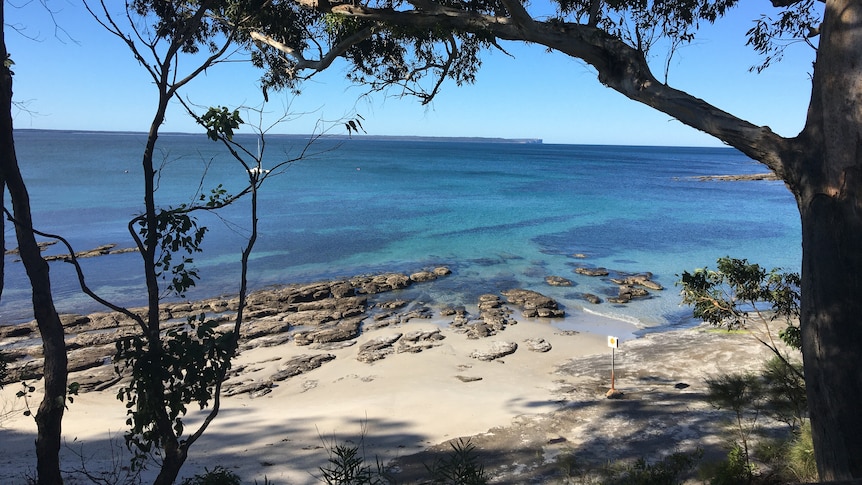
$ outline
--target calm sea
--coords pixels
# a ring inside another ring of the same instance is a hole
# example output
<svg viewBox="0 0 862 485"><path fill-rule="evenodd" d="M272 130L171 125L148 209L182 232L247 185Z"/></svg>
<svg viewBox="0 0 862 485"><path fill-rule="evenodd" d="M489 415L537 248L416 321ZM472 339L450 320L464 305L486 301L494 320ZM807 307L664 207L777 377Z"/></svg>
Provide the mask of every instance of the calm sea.
<svg viewBox="0 0 862 485"><path fill-rule="evenodd" d="M517 287L533 289L558 299L575 318L584 312L602 314L647 327L687 324L691 310L681 307L675 282L682 271L715 264L716 258L727 255L798 272L801 258L800 227L794 200L782 183L698 181L700 175L763 173L766 169L731 148L696 148L519 144L483 142L354 139L319 141L310 148L313 156L292 164L266 182L261 194L260 235L251 264L251 285L256 288L382 271L410 271L447 264L455 274L434 283L419 285L403 295L429 303L475 305L478 295ZM145 137L140 134L43 131L17 131L16 139L19 161L29 189L36 228L68 238L78 251L114 242L119 247L133 247L126 223L142 211L143 197L140 163ZM203 135L169 134L160 138L157 202L164 207L188 202L222 183L232 194L241 189L245 171ZM248 232L248 204L245 200L218 216L202 215L199 222L209 228L203 252L194 256L201 278L190 299L236 293L239 252ZM81 260L90 286L104 297L130 307L144 302L140 255L132 253ZM609 282L572 273L578 265L601 266L619 272L650 272L667 290L625 306L588 304L579 297L584 292L606 296L615 290ZM14 256L7 256L7 274L0 310L2 324L32 319L26 275ZM82 313L103 309L80 292L70 264L55 261L50 266L55 297L60 312ZM263 148L266 168L296 156L305 144L303 137L270 136ZM573 287L550 287L543 282L546 275L559 275L575 281ZM259 149L253 137L239 136L253 152ZM8 224L5 235L8 247L17 245ZM56 244L46 254L65 252Z"/></svg>

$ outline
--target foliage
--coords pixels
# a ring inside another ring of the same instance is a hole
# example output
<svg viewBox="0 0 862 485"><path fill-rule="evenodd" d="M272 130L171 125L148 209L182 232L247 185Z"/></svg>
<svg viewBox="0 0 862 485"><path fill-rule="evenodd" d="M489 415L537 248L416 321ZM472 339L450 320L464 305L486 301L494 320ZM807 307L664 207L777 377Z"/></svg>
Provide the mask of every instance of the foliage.
<svg viewBox="0 0 862 485"><path fill-rule="evenodd" d="M756 264L750 263L745 259L725 257L717 259L717 270L702 268L683 273L678 284L682 286L682 303L693 306L693 316L713 325L733 329L744 327L752 321L754 315L764 322L783 320L785 327L778 335L790 348L801 349L801 336L797 320L799 315L800 277L798 273L784 272L778 267L768 272Z"/></svg>
<svg viewBox="0 0 862 485"><path fill-rule="evenodd" d="M802 0L790 3L785 9L781 10L775 18L767 15L762 15L747 33L748 39L747 45L751 45L757 52L763 56L763 61L750 69L761 72L773 63L781 60L787 47L798 42L804 42L814 47L812 38L817 36L822 18L814 8L815 0Z"/></svg>
<svg viewBox="0 0 862 485"><path fill-rule="evenodd" d="M165 411L176 436L181 436L184 430L183 417L188 412L188 405L194 402L203 410L213 398L215 389L225 371L236 348L236 343L232 332L220 333L215 331L218 322L205 319L204 313L196 317L189 317L186 324L168 330L160 341L161 349L157 354L152 351L153 342L139 335L133 335L119 340L116 345L117 355L117 373L131 369L131 381L119 390L117 398L126 403L128 417L126 422L131 428L126 436L127 443L141 453L149 453L154 445L158 445L161 438L158 428L161 411L154 406L161 406ZM151 389L160 389L161 396L150 396Z"/></svg>
<svg viewBox="0 0 862 485"><path fill-rule="evenodd" d="M798 362L788 362L778 357L774 357L764 364L761 374L763 381L762 390L764 394L764 409L773 417L788 424L794 429L802 426L808 413L806 388L804 379L800 377L802 373L802 364Z"/></svg>
<svg viewBox="0 0 862 485"><path fill-rule="evenodd" d="M239 110L230 111L227 107L219 107L221 108L210 107L208 111L200 117L200 123L207 131L207 136L214 141L218 141L221 135L229 141L233 139L234 130L238 129L243 122L240 116Z"/></svg>
<svg viewBox="0 0 862 485"><path fill-rule="evenodd" d="M451 448L450 452L442 458L438 458L432 466L426 466L431 478L431 483L451 485L485 485L488 481L484 471L484 466L480 463L478 454L475 446L470 439L459 438L455 440L449 442Z"/></svg>
<svg viewBox="0 0 862 485"><path fill-rule="evenodd" d="M156 276L166 280L170 277L166 290L183 298L186 291L195 285L195 281L198 277L197 270L192 266L193 260L190 255L202 251L200 247L207 228L198 226L196 220L189 215L184 206L177 209L161 209L156 215L155 239L159 250L154 265L156 272ZM150 239L150 230L144 217L138 217L139 233L145 241ZM174 262L174 255L180 252L185 253L178 264Z"/></svg>
<svg viewBox="0 0 862 485"><path fill-rule="evenodd" d="M691 453L677 452L667 456L655 463L648 463L644 458L640 458L614 479L610 481L608 485L618 484L623 485L676 485L684 482L681 475L693 469L704 453L699 449Z"/></svg>
<svg viewBox="0 0 862 485"><path fill-rule="evenodd" d="M191 478L187 478L182 481L180 485L241 485L242 483L240 477L233 472L221 466L216 466L213 470L205 469L205 473L198 474Z"/></svg>
<svg viewBox="0 0 862 485"><path fill-rule="evenodd" d="M727 470L732 476L740 477L737 473L738 461L741 460L744 466L746 482L750 482L753 472L750 457L749 437L756 427L758 417L763 406L763 387L759 379L754 374L726 374L707 380L708 392L707 399L713 406L719 409L728 409L733 411L735 419L734 430L737 440L728 456Z"/></svg>
<svg viewBox="0 0 862 485"><path fill-rule="evenodd" d="M751 483L753 475L753 469L743 448L737 444L733 446L727 455L726 459L712 466L703 467L702 473L706 478L710 485L737 485L747 483Z"/></svg>
<svg viewBox="0 0 862 485"><path fill-rule="evenodd" d="M365 458L360 452L360 445L352 443L336 443L335 445L327 448L329 455L328 464L319 468L322 475L322 480L329 485L369 485L384 484L389 482L382 475L382 466L379 462L376 471L372 470L370 466L365 463Z"/></svg>
<svg viewBox="0 0 862 485"><path fill-rule="evenodd" d="M816 482L818 478L810 421L806 420L800 428L788 446L785 462L785 466L797 482Z"/></svg>

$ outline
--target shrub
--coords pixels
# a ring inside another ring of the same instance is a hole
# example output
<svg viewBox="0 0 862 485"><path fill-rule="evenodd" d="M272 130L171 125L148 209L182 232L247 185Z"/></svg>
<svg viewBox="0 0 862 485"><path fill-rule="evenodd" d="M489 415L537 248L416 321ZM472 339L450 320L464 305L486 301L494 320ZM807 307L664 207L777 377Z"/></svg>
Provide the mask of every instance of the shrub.
<svg viewBox="0 0 862 485"><path fill-rule="evenodd" d="M479 458L475 447L469 439L460 438L450 441L451 450L446 456L435 461L434 466L426 466L433 484L460 485L483 485L487 483L483 465L479 462Z"/></svg>
<svg viewBox="0 0 862 485"><path fill-rule="evenodd" d="M802 362L789 362L776 356L765 363L761 375L764 382L765 403L764 408L774 418L786 423L795 429L799 428L803 423L807 414L807 398L805 384L802 374Z"/></svg>
<svg viewBox="0 0 862 485"><path fill-rule="evenodd" d="M658 462L650 464L645 459L640 458L615 479L610 482L611 484L640 485L675 485L683 482L682 475L688 471L692 470L704 453L699 449L691 453L676 452Z"/></svg>
<svg viewBox="0 0 862 485"><path fill-rule="evenodd" d="M205 469L205 473L196 475L191 478L187 478L182 481L180 485L241 485L241 480L236 474L220 466L216 466L213 470Z"/></svg>
<svg viewBox="0 0 862 485"><path fill-rule="evenodd" d="M753 475L753 470L748 460L747 454L743 448L736 443L728 453L727 458L719 463L704 468L703 474L710 485L735 485L751 483Z"/></svg>
<svg viewBox="0 0 862 485"><path fill-rule="evenodd" d="M382 465L378 462L376 471L372 470L370 466L365 464L365 459L360 453L360 446L352 443L340 443L333 446L327 446L329 457L327 465L319 468L324 482L329 485L382 485L388 483L382 476Z"/></svg>
<svg viewBox="0 0 862 485"><path fill-rule="evenodd" d="M786 466L795 479L801 482L816 482L818 479L818 475L814 452L810 421L805 421L794 438L789 444L786 457Z"/></svg>

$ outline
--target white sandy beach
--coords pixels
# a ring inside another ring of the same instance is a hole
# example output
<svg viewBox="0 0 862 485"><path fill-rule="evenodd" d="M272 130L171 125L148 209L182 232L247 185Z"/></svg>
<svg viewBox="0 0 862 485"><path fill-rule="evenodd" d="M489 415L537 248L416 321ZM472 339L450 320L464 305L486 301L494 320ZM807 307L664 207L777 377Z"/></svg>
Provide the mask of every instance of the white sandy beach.
<svg viewBox="0 0 862 485"><path fill-rule="evenodd" d="M542 319L521 320L491 339L471 340L446 328L439 346L414 354L394 354L368 365L355 359L359 343L390 333L439 329L438 322L414 320L406 324L363 333L355 346L329 352L337 357L319 368L279 383L270 394L255 398L243 395L224 398L219 416L201 440L193 446L182 476L189 476L220 464L249 481L298 484L317 483L318 467L324 464L327 457L324 446L348 440L357 442L364 433L365 454L373 465L375 457L387 461L457 437L473 435L508 423L518 415L551 412L560 406L555 394L555 368L565 360L582 355L608 353L606 336L584 333L574 335L561 332ZM69 407L64 420L64 467L69 470L81 467L76 452L85 454L89 468L113 467L107 444L121 445L125 418L124 405L115 399L116 387L104 391L81 394ZM23 483L23 476L34 469L33 438L35 423L16 411L2 423L0 446L0 483ZM280 364L292 356L317 352L290 342L274 347L243 351L235 365L249 367L241 378L265 378L275 372ZM513 354L488 363L470 357L470 352L487 349L495 340L522 343L527 338L544 338L553 348L544 353L530 351L523 345ZM2 392L2 402L20 407L22 402L14 396L20 388L9 384ZM455 376L482 378L466 383ZM29 402L38 403L37 394Z"/></svg>
<svg viewBox="0 0 862 485"><path fill-rule="evenodd" d="M239 354L225 388L247 387L261 392L224 396L219 416L191 450L180 477L188 477L221 466L239 475L245 483L305 484L320 483L320 467L326 465L329 449L339 443L360 444L368 464L397 462L403 473L398 483L415 483L416 471L424 474L424 462L417 462L429 449L446 450L448 440L470 436L484 455L493 483L519 483L526 472L553 474L555 456L570 455L601 463L644 457L660 458L663 453L707 447L707 452L721 455L722 418L704 400L704 378L718 373L757 368L770 352L748 335L708 331L702 328L654 333L633 340L632 325L576 311L562 318L525 318L520 310L504 309L497 326L487 337L468 339L466 328L442 317L420 318L407 307L384 319L370 318L356 339L326 344L297 345L301 334L286 334L284 321L303 312L286 313L286 299L322 291L323 296L335 293L336 284L314 285L262 293L254 298L258 309L281 308L245 322L277 333L264 333ZM123 473L130 457L124 446L125 408L116 398L120 383L106 389L81 393L69 406L64 419L62 462L68 483L93 483L79 472L98 474L113 471ZM35 422L24 414L27 403L36 411L40 382L31 382L37 390L26 402L16 396L21 384L8 384L0 393L0 484L25 484L35 471ZM325 299L310 303L307 318L322 318L334 311L344 321L351 319L340 313L357 305L367 308L363 298ZM275 376L290 360L303 355L329 355L334 356L318 368L281 380ZM405 336L381 359L367 364L356 359L363 344L398 334ZM616 388L624 392L623 400L606 400L611 366L607 335L624 337L617 355ZM504 342L518 345L515 352L486 362L470 355ZM69 382L84 381L109 367L101 366L71 374ZM192 413L184 419L187 434L193 432L202 415ZM386 275L355 283L402 281L406 276ZM403 347L409 335L423 332L435 336ZM142 483L150 483L156 472L154 465L141 475ZM534 350L528 341L550 343L550 349ZM109 343L95 354L97 364L112 347ZM110 336L97 324L92 331L98 336ZM90 315L92 322L113 321L102 316ZM270 337L283 343L267 347ZM109 372L94 380L104 383Z"/></svg>

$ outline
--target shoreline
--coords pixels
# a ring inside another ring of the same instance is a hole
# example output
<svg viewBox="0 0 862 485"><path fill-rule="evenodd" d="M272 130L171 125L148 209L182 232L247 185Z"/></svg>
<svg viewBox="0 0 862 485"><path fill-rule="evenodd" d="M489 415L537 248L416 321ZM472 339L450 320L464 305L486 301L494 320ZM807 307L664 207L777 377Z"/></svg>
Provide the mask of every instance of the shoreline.
<svg viewBox="0 0 862 485"><path fill-rule="evenodd" d="M449 440L472 435L483 453L495 447L538 459L537 470L562 449L575 447L594 438L603 421L617 412L606 398L610 365L606 334L559 329L586 320L595 328L612 328L622 323L580 313L559 318L528 316L530 305L516 305L497 296L479 301L487 312L474 316L454 307L446 317L416 301L398 301L397 294L344 292L338 304L323 297L299 303L297 295L321 293L320 284L291 286L291 292L256 294L244 329L255 337L244 341L225 388L220 415L193 448L181 475L188 477L220 464L248 481L300 484L318 483L319 467L326 465L327 449L339 443L359 443L372 469L376 459L397 465L399 483L411 483L433 460L432 450L447 450ZM664 391L680 379L692 387L671 393L688 399L703 388L693 381L724 366L729 370L747 365L740 358L740 336L723 339L697 328L625 339L619 352L618 386L628 397L621 401L644 407L643 420L651 423L649 389ZM115 470L128 463L123 439L125 408L116 398L119 381L96 377L103 371L114 372L104 357L71 375L70 381L90 379L64 416L63 470L80 469L83 455L90 471ZM23 475L35 469L33 446L35 424L22 413L17 384L7 384L0 394L0 404L13 406L0 425L0 482L23 483ZM318 334L285 325L285 321L310 311L318 323L314 331L327 331L360 317L349 310L365 298L361 331L351 338L327 341ZM352 281L352 286L369 290L396 286L435 274L430 271L413 275L387 274ZM307 356L333 356L311 371L295 374L292 366ZM573 413L585 421L576 427L563 423L546 427L557 419L571 420ZM189 431L202 418L192 411L184 420ZM116 328L95 328L95 336L119 332ZM99 347L93 340L70 353ZM492 470L503 477L516 471L499 467ZM706 347L715 348L714 356L705 358ZM625 433L630 424L623 424L614 433ZM38 383L37 390L28 402L38 403ZM338 282L330 282L328 292L332 294ZM701 354L686 361L688 351ZM512 454L501 465L512 466Z"/></svg>

